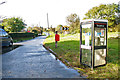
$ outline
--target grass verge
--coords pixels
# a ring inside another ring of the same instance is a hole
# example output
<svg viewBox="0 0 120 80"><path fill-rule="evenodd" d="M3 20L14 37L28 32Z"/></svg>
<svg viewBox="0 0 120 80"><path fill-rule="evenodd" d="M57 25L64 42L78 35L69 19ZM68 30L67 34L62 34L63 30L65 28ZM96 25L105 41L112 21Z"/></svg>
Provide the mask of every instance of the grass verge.
<svg viewBox="0 0 120 80"><path fill-rule="evenodd" d="M60 40L61 39L58 43L58 48L55 48L55 42L54 35L50 37L47 38L44 43L46 47L50 48L51 49L56 53L57 53L57 55L59 58L60 59L67 65L79 70L83 72L82 75L87 76L89 78L116 78L120 77L118 75L118 67L120 67L120 65L118 63L118 40L120 40L120 39L108 39L108 48L107 65L102 67L98 67L93 70L91 70L91 69L80 64L80 58L79 54L80 56L79 41L79 34L75 34L73 35L61 35L61 36ZM66 59L69 63L69 65L65 63L67 62L65 61Z"/></svg>

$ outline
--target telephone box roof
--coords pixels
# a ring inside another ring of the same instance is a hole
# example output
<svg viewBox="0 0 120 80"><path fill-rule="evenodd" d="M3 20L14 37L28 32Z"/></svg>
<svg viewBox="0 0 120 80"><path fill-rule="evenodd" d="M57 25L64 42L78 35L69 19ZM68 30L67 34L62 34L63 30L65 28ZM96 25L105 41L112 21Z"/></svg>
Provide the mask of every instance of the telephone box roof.
<svg viewBox="0 0 120 80"><path fill-rule="evenodd" d="M108 20L104 19L87 19L85 20L81 20L81 22L86 22L97 21L104 22L108 22Z"/></svg>

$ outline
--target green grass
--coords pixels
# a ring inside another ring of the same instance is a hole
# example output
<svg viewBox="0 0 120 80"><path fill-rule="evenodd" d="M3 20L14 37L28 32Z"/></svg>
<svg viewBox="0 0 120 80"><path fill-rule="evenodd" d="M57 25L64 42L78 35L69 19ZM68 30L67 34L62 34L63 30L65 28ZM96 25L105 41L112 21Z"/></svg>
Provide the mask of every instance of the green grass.
<svg viewBox="0 0 120 80"><path fill-rule="evenodd" d="M46 46L53 50L55 52L56 52L60 60L61 60L68 66L70 66L76 69L78 69L83 72L82 75L86 75L89 78L118 78L118 67L120 67L120 65L118 63L118 40L120 40L120 39L108 39L108 48L107 61L107 65L102 67L98 67L93 70L89 69L91 68L85 67L82 65L80 65L80 53L79 44L80 46L79 42L80 38L79 38L80 36L78 32L78 34L70 35L71 34L67 35L61 35L60 37L60 41L58 43L58 48L55 48L55 42L54 35L50 37L47 38L44 43L45 45ZM68 65L65 61L66 59L69 63Z"/></svg>

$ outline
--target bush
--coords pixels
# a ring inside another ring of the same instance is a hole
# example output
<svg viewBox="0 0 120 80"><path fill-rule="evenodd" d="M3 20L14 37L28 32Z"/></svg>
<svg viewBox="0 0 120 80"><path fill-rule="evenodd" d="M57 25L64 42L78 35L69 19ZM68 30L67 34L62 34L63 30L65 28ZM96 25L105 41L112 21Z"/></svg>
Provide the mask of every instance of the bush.
<svg viewBox="0 0 120 80"><path fill-rule="evenodd" d="M34 33L34 36L37 37L39 35L36 33Z"/></svg>
<svg viewBox="0 0 120 80"><path fill-rule="evenodd" d="M16 38L20 38L23 37L21 38L28 37L33 37L37 35L33 33L9 33L9 34L13 39Z"/></svg>
<svg viewBox="0 0 120 80"><path fill-rule="evenodd" d="M114 26L116 27L108 28L108 32L120 32L120 27L119 29L120 25L119 23L118 25Z"/></svg>

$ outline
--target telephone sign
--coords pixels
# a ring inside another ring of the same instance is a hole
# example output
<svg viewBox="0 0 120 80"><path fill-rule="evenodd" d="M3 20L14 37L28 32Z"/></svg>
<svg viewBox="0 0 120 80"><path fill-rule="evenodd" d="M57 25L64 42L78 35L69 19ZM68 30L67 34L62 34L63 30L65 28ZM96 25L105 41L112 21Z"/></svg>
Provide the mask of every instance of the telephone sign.
<svg viewBox="0 0 120 80"><path fill-rule="evenodd" d="M94 24L94 26L99 28L103 28L107 27L107 22L101 22L95 21Z"/></svg>

